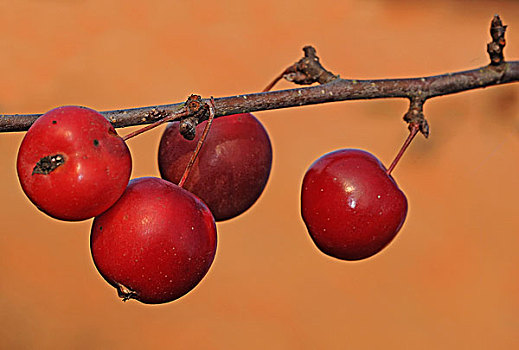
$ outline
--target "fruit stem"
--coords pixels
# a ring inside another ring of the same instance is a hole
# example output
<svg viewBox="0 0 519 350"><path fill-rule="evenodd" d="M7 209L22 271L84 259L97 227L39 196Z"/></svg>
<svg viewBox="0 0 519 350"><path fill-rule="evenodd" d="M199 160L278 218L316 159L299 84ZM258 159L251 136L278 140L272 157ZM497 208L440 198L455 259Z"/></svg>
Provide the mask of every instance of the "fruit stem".
<svg viewBox="0 0 519 350"><path fill-rule="evenodd" d="M262 92L269 92L277 83L278 82L284 77L284 75L288 73L288 69L286 69L280 74L268 85L264 88Z"/></svg>
<svg viewBox="0 0 519 350"><path fill-rule="evenodd" d="M417 134L419 130L419 125L412 122L409 126L409 130L410 132L407 138L393 161L390 166L386 171L387 175L391 175L391 173L394 169L402 156L414 138Z"/></svg>
<svg viewBox="0 0 519 350"><path fill-rule="evenodd" d="M174 114L161 119L153 123L148 125L122 137L123 141L125 141L147 131L156 127L166 122L179 118L181 118L188 115L189 114L188 110L183 112Z"/></svg>
<svg viewBox="0 0 519 350"><path fill-rule="evenodd" d="M197 158L201 148L206 138L213 121L215 114L215 106L213 97L212 96L209 103L207 103L209 107L209 116L205 127L195 149L183 174L178 184L179 187L183 187L184 184Z"/></svg>

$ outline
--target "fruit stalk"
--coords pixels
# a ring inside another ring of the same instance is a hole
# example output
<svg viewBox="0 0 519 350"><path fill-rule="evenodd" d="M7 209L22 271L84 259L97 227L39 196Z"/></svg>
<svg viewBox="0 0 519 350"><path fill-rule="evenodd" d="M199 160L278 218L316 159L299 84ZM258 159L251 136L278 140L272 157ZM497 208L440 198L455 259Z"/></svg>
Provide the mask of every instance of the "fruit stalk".
<svg viewBox="0 0 519 350"><path fill-rule="evenodd" d="M387 175L391 175L391 173L394 169L404 153L420 129L420 127L416 124L410 124L409 129L409 134L404 143L400 149L398 153L388 169L386 170Z"/></svg>
<svg viewBox="0 0 519 350"><path fill-rule="evenodd" d="M193 165L197 158L201 148L207 136L215 115L214 99L211 96L210 102L206 104L209 106L209 117L206 125L201 136L184 172L178 184L179 187L183 187L184 184L188 177Z"/></svg>

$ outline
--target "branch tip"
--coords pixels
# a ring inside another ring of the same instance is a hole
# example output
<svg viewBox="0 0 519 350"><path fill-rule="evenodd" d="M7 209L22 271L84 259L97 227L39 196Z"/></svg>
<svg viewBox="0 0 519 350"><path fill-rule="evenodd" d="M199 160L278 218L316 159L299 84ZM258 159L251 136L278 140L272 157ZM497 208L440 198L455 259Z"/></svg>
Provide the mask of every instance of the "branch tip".
<svg viewBox="0 0 519 350"><path fill-rule="evenodd" d="M491 63L490 64L494 66L502 64L504 61L504 57L503 50L506 44L505 35L506 30L507 26L503 24L499 16L500 15L495 14L491 22L490 30L490 34L492 38L492 42L487 44L487 51L489 55Z"/></svg>

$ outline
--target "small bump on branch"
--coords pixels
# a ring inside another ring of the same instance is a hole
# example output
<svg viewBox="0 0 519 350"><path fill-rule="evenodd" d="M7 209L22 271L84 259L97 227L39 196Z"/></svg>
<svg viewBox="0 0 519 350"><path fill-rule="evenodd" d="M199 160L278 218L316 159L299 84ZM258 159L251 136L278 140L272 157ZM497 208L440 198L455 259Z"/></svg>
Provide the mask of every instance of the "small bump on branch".
<svg viewBox="0 0 519 350"><path fill-rule="evenodd" d="M195 127L201 122L207 119L209 114L209 108L199 95L191 94L182 107L174 112L170 113L162 112L162 118L154 122L123 137L125 141L131 138L156 127L166 122L180 119L180 134L185 138L189 140L194 139L196 132Z"/></svg>
<svg viewBox="0 0 519 350"><path fill-rule="evenodd" d="M204 102L200 96L192 95L189 97L195 99L197 103L190 105L197 110L193 111L198 115L200 115L200 112L207 112L208 116L203 120L207 119L207 123L201 135L183 174L178 184L179 187L183 187L197 158L205 140L207 136L215 115L215 106L213 97L210 98L209 102ZM193 139L196 135L196 132L193 132ZM188 104L188 111L189 109L189 102ZM184 134L183 136L187 138ZM201 118L197 119L200 120Z"/></svg>
<svg viewBox="0 0 519 350"><path fill-rule="evenodd" d="M493 41L487 44L487 51L490 57L491 65L501 65L504 61L504 56L503 51L505 44L506 46L505 34L507 26L503 24L499 16L500 15L495 14L491 22L490 33Z"/></svg>
<svg viewBox="0 0 519 350"><path fill-rule="evenodd" d="M192 94L188 99L185 104L185 108L187 112L187 116L181 119L179 127L179 131L184 138L188 140L193 140L196 135L196 126L202 122L208 119L210 113L209 107L207 103L203 101L202 97L198 95Z"/></svg>
<svg viewBox="0 0 519 350"><path fill-rule="evenodd" d="M304 57L297 62L287 68L266 87L263 91L265 92L271 90L277 82L283 78L290 82L301 85L309 85L314 83L325 84L330 82L339 78L339 76L332 73L324 68L321 64L319 58L316 54L315 48L311 46L305 46L303 49L304 53Z"/></svg>
<svg viewBox="0 0 519 350"><path fill-rule="evenodd" d="M427 121L423 113L423 105L425 101L421 99L411 99L409 108L407 112L403 118L408 124L409 131L416 128L427 138L429 135L429 126Z"/></svg>

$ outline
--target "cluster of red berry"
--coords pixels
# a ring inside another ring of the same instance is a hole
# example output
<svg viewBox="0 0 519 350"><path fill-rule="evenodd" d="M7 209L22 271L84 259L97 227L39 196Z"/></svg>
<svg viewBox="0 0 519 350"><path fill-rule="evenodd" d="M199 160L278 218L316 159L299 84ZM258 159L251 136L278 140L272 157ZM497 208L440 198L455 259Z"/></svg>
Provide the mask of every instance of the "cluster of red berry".
<svg viewBox="0 0 519 350"><path fill-rule="evenodd" d="M17 169L21 185L28 198L43 212L56 219L78 221L93 218L90 242L92 258L100 274L116 289L123 300L132 298L148 304L165 303L179 298L194 288L208 272L216 254L217 238L215 221L228 220L241 214L253 205L262 193L269 177L272 161L272 149L269 137L261 123L249 113L216 118L187 179L181 181L206 121L198 125L195 139L190 141L183 138L179 132L179 122L172 122L166 129L160 142L158 161L161 178L147 177L130 180L132 161L128 147L109 122L99 113L91 109L77 106L66 106L53 109L37 119L25 135L18 154ZM303 179L301 205L302 215L312 238L322 252L340 259L357 260L374 255L390 242L402 226L407 212L406 198L382 164L371 154L358 150L342 150L322 156L310 168Z"/></svg>

